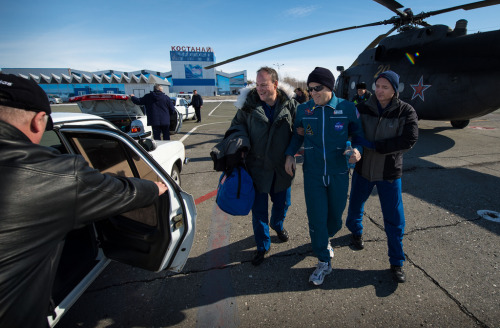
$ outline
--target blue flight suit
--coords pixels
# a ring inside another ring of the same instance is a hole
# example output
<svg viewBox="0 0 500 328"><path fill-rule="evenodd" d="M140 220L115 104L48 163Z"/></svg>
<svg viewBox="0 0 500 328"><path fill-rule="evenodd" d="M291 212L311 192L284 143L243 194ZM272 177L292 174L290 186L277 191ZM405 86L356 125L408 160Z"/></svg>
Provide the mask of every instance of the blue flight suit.
<svg viewBox="0 0 500 328"><path fill-rule="evenodd" d="M304 189L312 248L319 261L330 262L329 252L327 248L329 241L342 227L342 215L346 205L349 181L349 174L346 157L344 153L348 139L351 135L353 144L361 153L363 148L357 142L364 137L358 111L353 103L339 98L332 94L332 99L324 106L317 105L311 100L298 106L294 127L304 127L304 136L299 136L295 130L288 148L284 154L294 156L304 142L304 162L303 166L304 180Z"/></svg>

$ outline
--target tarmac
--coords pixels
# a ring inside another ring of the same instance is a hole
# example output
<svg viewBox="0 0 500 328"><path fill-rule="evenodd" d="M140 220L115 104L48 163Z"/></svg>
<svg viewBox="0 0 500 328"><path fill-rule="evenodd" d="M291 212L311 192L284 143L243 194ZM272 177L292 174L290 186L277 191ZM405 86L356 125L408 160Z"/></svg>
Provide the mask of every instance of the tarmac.
<svg viewBox="0 0 500 328"><path fill-rule="evenodd" d="M182 188L193 195L197 202L198 213L195 243L184 270L178 274L167 272L154 273L113 262L82 296L56 327L500 327L500 293L499 248L500 223L494 220L500 208L500 111L472 120L468 127L460 130L452 128L448 122L419 121L419 142L404 157L403 196L406 218L406 226L404 240L406 283L398 284L391 279L387 254L387 245L379 201L375 190L365 206L365 250L357 251L350 244L349 231L344 227L331 241L334 248L333 271L320 287L312 285L307 281L317 262L311 248L304 197L304 186L300 157L292 192L292 202L285 224L291 239L283 244L273 232L270 254L261 265L256 267L251 264L255 246L250 215L235 217L223 213L215 204L214 194L220 173L215 171L209 154L212 147L221 140L235 112L232 102L215 100L204 103L201 124L185 120L180 134L172 137L177 140L183 140L190 162L181 173ZM484 219L477 213L485 209L492 220Z"/></svg>

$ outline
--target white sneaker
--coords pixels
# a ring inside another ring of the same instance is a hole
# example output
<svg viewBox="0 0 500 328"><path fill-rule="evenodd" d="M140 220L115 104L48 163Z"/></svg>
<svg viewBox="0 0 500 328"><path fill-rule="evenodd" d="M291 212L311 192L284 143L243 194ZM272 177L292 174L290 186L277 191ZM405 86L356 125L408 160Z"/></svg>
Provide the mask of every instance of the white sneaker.
<svg viewBox="0 0 500 328"><path fill-rule="evenodd" d="M311 282L317 286L322 284L324 280L324 277L332 272L332 268L330 264L330 263L323 262L319 261L317 265L317 267L311 276L310 275L309 282Z"/></svg>
<svg viewBox="0 0 500 328"><path fill-rule="evenodd" d="M330 258L334 258L334 250L333 248L329 243L327 248L329 252Z"/></svg>

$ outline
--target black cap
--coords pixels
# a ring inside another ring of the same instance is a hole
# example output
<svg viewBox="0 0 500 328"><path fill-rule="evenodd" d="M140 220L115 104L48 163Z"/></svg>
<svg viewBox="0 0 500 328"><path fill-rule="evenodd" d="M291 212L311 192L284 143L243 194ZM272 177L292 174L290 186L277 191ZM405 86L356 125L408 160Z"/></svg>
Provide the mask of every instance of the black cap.
<svg viewBox="0 0 500 328"><path fill-rule="evenodd" d="M335 79L331 71L325 68L320 67L316 67L309 75L307 80L307 84L308 86L310 82L314 82L318 83L327 87L332 91L335 83Z"/></svg>
<svg viewBox="0 0 500 328"><path fill-rule="evenodd" d="M27 79L10 74L0 74L0 105L36 112L44 112L49 116L47 123L46 130L52 130L53 126L52 118L50 117L51 109L47 94L44 91L35 81Z"/></svg>
<svg viewBox="0 0 500 328"><path fill-rule="evenodd" d="M356 89L366 89L367 87L365 82L361 82L357 84L356 85Z"/></svg>

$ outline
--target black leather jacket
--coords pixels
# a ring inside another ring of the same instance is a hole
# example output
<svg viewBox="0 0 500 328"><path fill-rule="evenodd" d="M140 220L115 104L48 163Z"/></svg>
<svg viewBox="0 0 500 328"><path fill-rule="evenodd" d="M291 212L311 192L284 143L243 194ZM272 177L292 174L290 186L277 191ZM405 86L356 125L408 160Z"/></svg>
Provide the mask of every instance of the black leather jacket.
<svg viewBox="0 0 500 328"><path fill-rule="evenodd" d="M154 182L131 178L111 177L89 167L82 156L60 154L57 150L32 143L22 132L7 123L0 121L0 180L2 184L0 191L0 327L47 327L47 319L52 285L57 266L58 252L67 233L90 222L151 204L158 198L158 189Z"/></svg>

